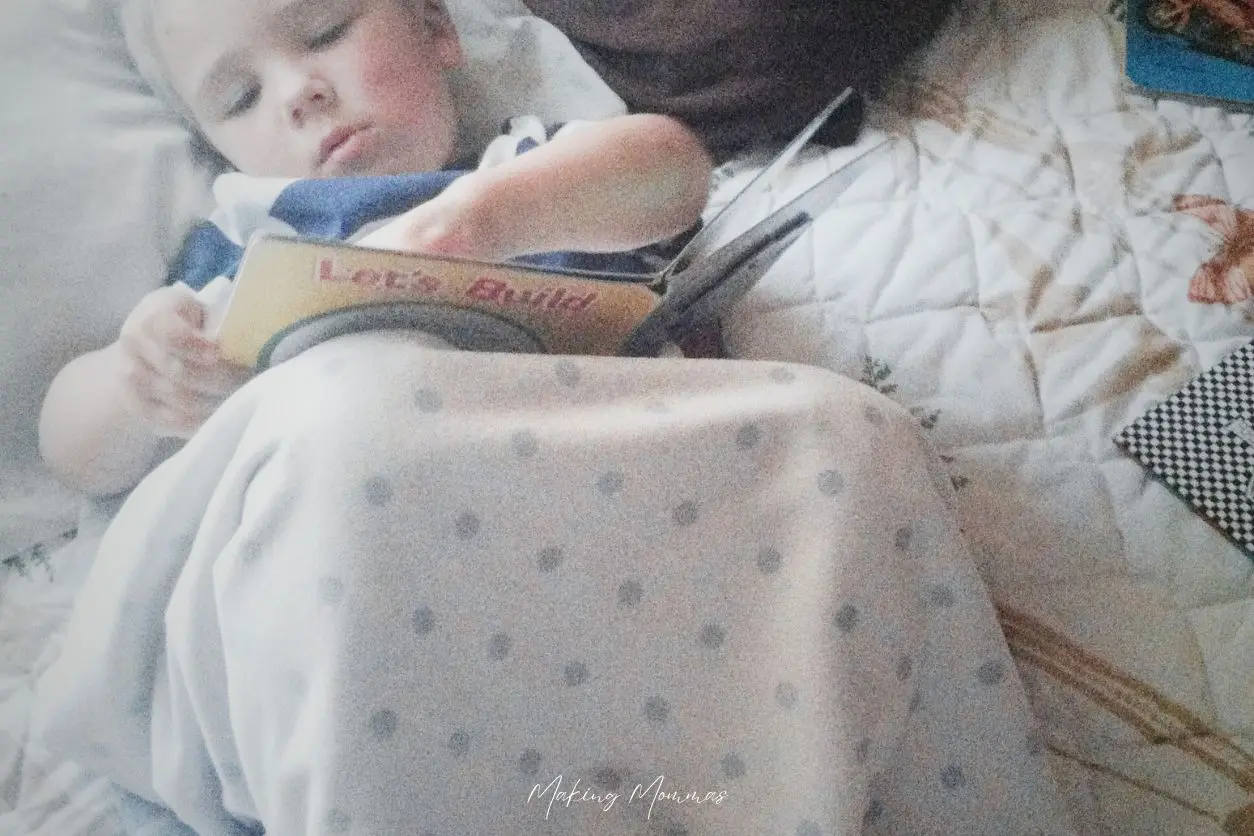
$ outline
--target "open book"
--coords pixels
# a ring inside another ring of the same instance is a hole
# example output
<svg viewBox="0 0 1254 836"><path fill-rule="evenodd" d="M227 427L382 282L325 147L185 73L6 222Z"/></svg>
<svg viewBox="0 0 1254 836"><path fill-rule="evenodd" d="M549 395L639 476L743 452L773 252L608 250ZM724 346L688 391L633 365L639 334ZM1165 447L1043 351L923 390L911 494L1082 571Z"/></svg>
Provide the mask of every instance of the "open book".
<svg viewBox="0 0 1254 836"><path fill-rule="evenodd" d="M835 99L658 273L651 275L598 273L545 268L511 262L490 262L383 250L264 234L249 241L222 314L216 320L216 336L226 358L241 365L263 369L331 337L368 329L416 327L463 349L539 353L649 356L694 329L716 321L811 223L845 191L885 142L875 144L766 217L753 220L754 197L764 193L823 124L853 100L849 89Z"/></svg>

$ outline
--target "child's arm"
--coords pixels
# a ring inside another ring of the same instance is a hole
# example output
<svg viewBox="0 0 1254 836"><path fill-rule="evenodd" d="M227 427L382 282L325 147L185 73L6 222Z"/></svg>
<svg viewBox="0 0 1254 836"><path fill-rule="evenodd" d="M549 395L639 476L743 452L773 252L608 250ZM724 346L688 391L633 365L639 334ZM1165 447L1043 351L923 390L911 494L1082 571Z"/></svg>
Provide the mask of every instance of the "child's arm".
<svg viewBox="0 0 1254 836"><path fill-rule="evenodd" d="M189 289L177 286L158 289L142 299L123 326L118 340L105 348L80 356L65 366L54 379L42 407L39 430L41 454L50 468L67 484L92 495L111 495L130 489L173 448L175 439L188 437L245 378L247 373L220 360L215 344L199 333L203 310Z"/></svg>
<svg viewBox="0 0 1254 836"><path fill-rule="evenodd" d="M680 123L662 115L637 114L600 121L552 140L500 165L477 170L459 179L436 198L413 209L362 241L363 245L501 259L538 252L561 251L609 252L629 250L659 241L688 229L698 220L707 202L711 161L700 141Z"/></svg>

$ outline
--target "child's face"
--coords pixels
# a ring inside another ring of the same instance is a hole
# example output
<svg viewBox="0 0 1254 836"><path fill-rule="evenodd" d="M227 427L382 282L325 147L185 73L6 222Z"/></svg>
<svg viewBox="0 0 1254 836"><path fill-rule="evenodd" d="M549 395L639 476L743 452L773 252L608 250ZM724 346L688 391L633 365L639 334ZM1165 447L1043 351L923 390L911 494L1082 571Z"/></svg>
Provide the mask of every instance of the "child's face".
<svg viewBox="0 0 1254 836"><path fill-rule="evenodd" d="M160 0L154 24L157 42L173 86L193 112L208 139L239 171L260 176L312 177L413 172L438 169L452 159L456 136L456 120L444 72L462 62L457 34L440 2L427 0Z"/></svg>

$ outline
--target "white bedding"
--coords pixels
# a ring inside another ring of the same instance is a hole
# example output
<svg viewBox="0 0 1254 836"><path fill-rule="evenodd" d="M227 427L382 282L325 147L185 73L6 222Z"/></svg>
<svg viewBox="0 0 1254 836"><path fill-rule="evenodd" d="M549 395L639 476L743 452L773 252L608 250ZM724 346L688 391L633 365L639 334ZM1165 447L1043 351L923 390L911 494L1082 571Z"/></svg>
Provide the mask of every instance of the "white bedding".
<svg viewBox="0 0 1254 836"><path fill-rule="evenodd" d="M1001 617L1076 829L1084 834L1250 833L1254 786L1254 565L1110 444L1112 433L1254 334L1249 307L1191 304L1189 281L1218 252L1218 233L1186 209L1193 195L1218 198L1236 211L1254 211L1254 118L1126 95L1120 82L1121 23L1101 2L970 2L920 63L872 113L874 129L894 136L894 150L806 235L740 307L726 328L729 346L737 357L809 363L863 379L913 412L948 469L965 538ZM9 571L0 594L4 647L1 710L13 739L4 749L3 803L23 810L0 820L13 833L115 833L118 822L100 785L22 745L33 674L53 658L45 643L66 615L75 577L73 554L62 553L24 576ZM842 151L810 155L789 185L798 189L848 156ZM720 197L743 182L747 172L725 184Z"/></svg>

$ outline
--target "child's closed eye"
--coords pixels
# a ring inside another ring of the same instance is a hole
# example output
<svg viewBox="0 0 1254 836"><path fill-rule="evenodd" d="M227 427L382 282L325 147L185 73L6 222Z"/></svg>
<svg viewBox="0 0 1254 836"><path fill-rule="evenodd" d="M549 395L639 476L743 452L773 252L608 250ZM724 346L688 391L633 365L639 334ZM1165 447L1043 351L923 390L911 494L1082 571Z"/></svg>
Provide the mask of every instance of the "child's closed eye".
<svg viewBox="0 0 1254 836"><path fill-rule="evenodd" d="M321 29L306 41L307 48L315 51L323 49L341 40L351 28L357 18L349 18L334 25Z"/></svg>
<svg viewBox="0 0 1254 836"><path fill-rule="evenodd" d="M257 101L260 95L260 88L256 85L252 85L231 94L222 110L223 116L227 119L241 115L249 110Z"/></svg>

